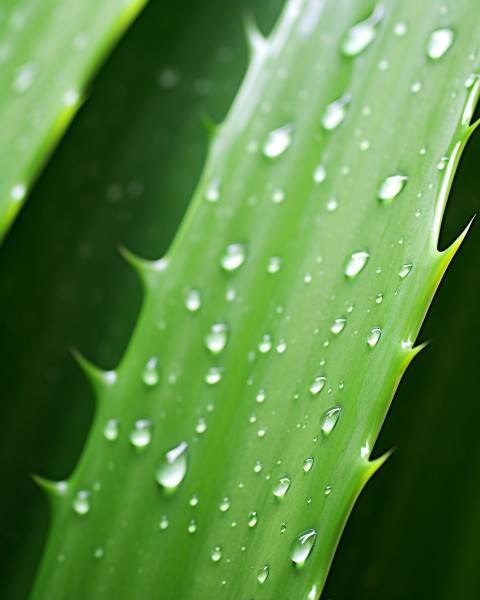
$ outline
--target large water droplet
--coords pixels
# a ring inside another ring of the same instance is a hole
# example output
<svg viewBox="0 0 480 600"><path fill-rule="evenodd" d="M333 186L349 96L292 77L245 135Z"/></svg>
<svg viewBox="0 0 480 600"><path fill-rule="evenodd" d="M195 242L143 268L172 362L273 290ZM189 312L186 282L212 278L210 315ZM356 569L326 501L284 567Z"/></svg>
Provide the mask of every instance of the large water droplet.
<svg viewBox="0 0 480 600"><path fill-rule="evenodd" d="M228 328L226 324L222 323L217 323L212 325L210 330L207 334L205 338L205 344L207 348L211 353L215 355L220 353L224 349L227 342L228 334Z"/></svg>
<svg viewBox="0 0 480 600"><path fill-rule="evenodd" d="M324 376L317 376L311 381L309 389L311 394L315 396L323 389L325 385L326 379Z"/></svg>
<svg viewBox="0 0 480 600"><path fill-rule="evenodd" d="M268 135L263 147L263 151L264 155L270 158L274 158L282 154L291 145L292 139L292 135L294 128L293 124L289 123L277 129L271 131Z"/></svg>
<svg viewBox="0 0 480 600"><path fill-rule="evenodd" d="M258 516L256 512L254 511L249 513L248 522L249 527L251 528L255 527L258 521Z"/></svg>
<svg viewBox="0 0 480 600"><path fill-rule="evenodd" d="M225 271L230 272L235 270L239 268L245 262L246 258L246 245L238 243L234 243L227 246L224 254L222 255L220 263L222 267Z"/></svg>
<svg viewBox="0 0 480 600"><path fill-rule="evenodd" d="M90 497L90 492L86 490L80 490L77 494L73 501L73 510L78 514L83 516L89 512L91 508Z"/></svg>
<svg viewBox="0 0 480 600"><path fill-rule="evenodd" d="M296 563L303 563L307 559L311 552L315 543L317 532L313 529L308 529L295 538L295 539L290 546L289 555L292 561Z"/></svg>
<svg viewBox="0 0 480 600"><path fill-rule="evenodd" d="M257 576L257 580L261 583L263 584L266 580L268 578L269 572L269 567L270 566L266 565L258 572Z"/></svg>
<svg viewBox="0 0 480 600"><path fill-rule="evenodd" d="M278 482L274 488L273 493L275 496L280 498L284 496L288 490L291 484L291 481L289 477L282 477Z"/></svg>
<svg viewBox="0 0 480 600"><path fill-rule="evenodd" d="M212 550L211 554L211 558L213 562L219 562L222 557L222 550L220 546L217 546Z"/></svg>
<svg viewBox="0 0 480 600"><path fill-rule="evenodd" d="M370 330L367 335L367 343L370 348L371 348L375 347L379 340L381 336L382 331L380 328L376 327Z"/></svg>
<svg viewBox="0 0 480 600"><path fill-rule="evenodd" d="M190 312L194 312L198 310L201 306L201 296L198 290L193 289L188 292L185 298L185 306Z"/></svg>
<svg viewBox="0 0 480 600"><path fill-rule="evenodd" d="M303 464L303 469L305 473L308 473L311 469L312 468L314 463L314 459L312 457L305 459L305 460Z"/></svg>
<svg viewBox="0 0 480 600"><path fill-rule="evenodd" d="M224 367L211 367L208 371L205 376L205 382L210 385L213 385L218 383L221 379L224 371Z"/></svg>
<svg viewBox="0 0 480 600"><path fill-rule="evenodd" d="M354 25L347 30L341 45L342 53L346 56L350 57L358 55L370 45L376 36L377 31L375 26L377 25L383 16L384 10L383 5L377 5L371 15L367 19Z"/></svg>
<svg viewBox="0 0 480 600"><path fill-rule="evenodd" d="M103 430L103 434L105 438L109 441L113 441L117 439L119 434L119 424L117 419L109 419L105 425Z"/></svg>
<svg viewBox="0 0 480 600"><path fill-rule="evenodd" d="M146 385L151 386L155 386L159 380L158 361L157 357L151 357L146 364L142 374L142 380Z"/></svg>
<svg viewBox="0 0 480 600"><path fill-rule="evenodd" d="M179 485L186 475L187 469L188 446L187 442L183 441L167 452L156 472L156 481L167 491L172 491Z"/></svg>
<svg viewBox="0 0 480 600"><path fill-rule="evenodd" d="M350 94L345 93L342 97L327 105L321 120L322 126L328 131L334 130L336 128L343 122L346 116L346 109L351 98Z"/></svg>
<svg viewBox="0 0 480 600"><path fill-rule="evenodd" d="M403 279L407 277L411 271L413 267L413 264L409 263L402 265L399 270L399 275L401 279Z"/></svg>
<svg viewBox="0 0 480 600"><path fill-rule="evenodd" d="M337 335L341 332L342 332L346 324L346 319L344 318L337 318L333 323L330 329L333 334Z"/></svg>
<svg viewBox="0 0 480 600"><path fill-rule="evenodd" d="M220 197L220 186L221 182L220 178L213 178L207 185L205 192L205 198L210 202L217 202Z"/></svg>
<svg viewBox="0 0 480 600"><path fill-rule="evenodd" d="M390 203L394 198L398 196L405 186L408 180L408 176L400 173L397 173L386 178L381 184L378 189L377 194L378 199L384 203Z"/></svg>
<svg viewBox="0 0 480 600"><path fill-rule="evenodd" d="M136 420L133 430L130 433L129 437L131 444L137 448L141 449L149 445L151 441L152 433L152 425L150 420L146 419Z"/></svg>
<svg viewBox="0 0 480 600"><path fill-rule="evenodd" d="M357 251L350 256L347 261L344 269L345 275L349 278L354 278L363 270L366 265L368 261L370 256L368 252L364 251Z"/></svg>
<svg viewBox="0 0 480 600"><path fill-rule="evenodd" d="M429 36L427 41L426 52L428 57L434 60L441 58L448 50L451 46L454 40L454 32L450 29L445 28L433 31Z"/></svg>
<svg viewBox="0 0 480 600"><path fill-rule="evenodd" d="M322 416L320 422L320 427L323 432L328 435L335 427L339 419L341 412L341 408L338 406L327 410Z"/></svg>

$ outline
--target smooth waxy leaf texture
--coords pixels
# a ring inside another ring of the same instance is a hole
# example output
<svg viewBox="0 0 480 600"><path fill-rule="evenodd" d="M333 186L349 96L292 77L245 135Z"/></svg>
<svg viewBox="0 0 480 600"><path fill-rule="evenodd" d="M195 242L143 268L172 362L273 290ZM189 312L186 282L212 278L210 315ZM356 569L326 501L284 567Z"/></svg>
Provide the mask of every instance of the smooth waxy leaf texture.
<svg viewBox="0 0 480 600"><path fill-rule="evenodd" d="M475 23L457 35L437 60L428 44L433 30L448 30L421 13L428 9L402 5L403 15L388 11L373 20L374 36L359 52L338 52L348 27L369 13L336 11L331 4L291 2L269 42L253 38L254 55L249 74L229 116L217 134L194 205L167 259L148 266L136 260L146 285L147 298L140 324L116 376L92 374L101 390L96 422L83 458L68 484L52 486L56 512L49 552L37 591L78 587L69 565L98 559L95 577L86 578L94 593L141 594L153 588L164 596L255 594L255 598L319 592L350 505L375 467L367 460L399 375L413 354L411 347L432 292L452 252L438 256L435 246L445 193L459 149L438 169L445 152L466 139L469 99L476 96L476 85L464 86L475 65L467 58L475 49ZM434 98L440 116L453 112L441 130L425 121ZM437 84L455 69L457 79L448 95ZM120 558L133 569L127 578L112 577ZM410 43L410 63L397 49L406 38ZM400 129L393 120L403 109L409 118ZM291 560L307 562L302 570L294 568ZM442 147L442 152L435 156L426 149ZM91 531L101 539L93 549ZM49 560L58 565L47 577ZM170 557L159 565L158 551Z"/></svg>
<svg viewBox="0 0 480 600"><path fill-rule="evenodd" d="M34 180L52 149L83 101L86 83L101 59L145 4L145 0L109 0L105 2L81 2L50 0L40 3L33 0L25 0L0 7L0 129L2 133L0 156L2 175L0 186L0 240L3 238L23 203Z"/></svg>

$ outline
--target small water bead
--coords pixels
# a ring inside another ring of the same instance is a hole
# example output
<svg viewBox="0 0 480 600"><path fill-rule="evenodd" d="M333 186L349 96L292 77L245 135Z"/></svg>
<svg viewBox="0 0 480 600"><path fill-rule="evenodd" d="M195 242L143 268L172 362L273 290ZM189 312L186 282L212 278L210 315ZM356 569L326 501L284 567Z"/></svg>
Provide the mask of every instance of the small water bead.
<svg viewBox="0 0 480 600"><path fill-rule="evenodd" d="M381 184L378 189L377 194L378 199L384 203L388 203L398 196L405 186L408 180L408 176L401 173L397 173L386 178Z"/></svg>
<svg viewBox="0 0 480 600"><path fill-rule="evenodd" d="M265 334L259 344L258 348L261 353L266 353L270 351L272 347L273 341L272 343L272 338L270 334Z"/></svg>
<svg viewBox="0 0 480 600"><path fill-rule="evenodd" d="M200 309L201 305L201 296L199 290L192 289L187 293L185 300L185 307L191 312L195 312Z"/></svg>
<svg viewBox="0 0 480 600"><path fill-rule="evenodd" d="M346 323L346 319L344 318L337 318L333 323L330 328L331 332L335 335L337 335L342 332L345 327Z"/></svg>
<svg viewBox="0 0 480 600"><path fill-rule="evenodd" d="M412 93L417 93L421 91L422 87L422 83L418 80L414 81L416 82L413 82L410 89L411 89Z"/></svg>
<svg viewBox="0 0 480 600"><path fill-rule="evenodd" d="M402 340L401 344L401 348L404 350L408 350L412 348L413 346L413 341L409 338L406 339L408 340Z"/></svg>
<svg viewBox="0 0 480 600"><path fill-rule="evenodd" d="M335 427L339 419L341 412L341 408L337 406L332 408L325 411L321 418L320 423L320 427L324 434L329 435Z"/></svg>
<svg viewBox="0 0 480 600"><path fill-rule="evenodd" d="M197 529L196 519L193 519L192 520L191 519L187 528L188 533L195 533Z"/></svg>
<svg viewBox="0 0 480 600"><path fill-rule="evenodd" d="M264 567L258 572L257 576L257 580L261 583L263 584L267 579L269 574L269 566L267 565Z"/></svg>
<svg viewBox="0 0 480 600"><path fill-rule="evenodd" d="M255 465L253 470L257 473L261 472L262 468L262 464L261 461L257 461Z"/></svg>
<svg viewBox="0 0 480 600"><path fill-rule="evenodd" d="M279 257L271 257L268 264L267 268L267 272L272 273L272 274L276 273L280 270L282 261L283 260Z"/></svg>
<svg viewBox="0 0 480 600"><path fill-rule="evenodd" d="M372 14L367 19L352 26L346 32L341 45L341 50L344 55L348 57L356 56L362 52L372 43L376 36L377 31L376 26L379 23L383 16L384 10L383 5L379 4L375 8Z"/></svg>
<svg viewBox="0 0 480 600"><path fill-rule="evenodd" d="M204 379L206 383L210 385L214 385L218 383L222 378L224 370L224 368L222 367L211 367L207 372Z"/></svg>
<svg viewBox="0 0 480 600"><path fill-rule="evenodd" d="M370 257L369 253L366 251L358 251L351 254L346 263L344 268L344 272L347 278L351 278L355 277L363 270L367 263Z"/></svg>
<svg viewBox="0 0 480 600"><path fill-rule="evenodd" d="M361 141L359 146L360 150L365 151L369 149L370 147L370 142L367 140L365 139Z"/></svg>
<svg viewBox="0 0 480 600"><path fill-rule="evenodd" d="M382 331L381 328L375 327L370 330L367 335L367 343L370 348L371 348L375 347L379 340L381 336Z"/></svg>
<svg viewBox="0 0 480 600"><path fill-rule="evenodd" d="M381 304L383 300L383 295L382 293L378 293L375 300L376 304Z"/></svg>
<svg viewBox="0 0 480 600"><path fill-rule="evenodd" d="M220 188L221 182L220 178L214 178L207 184L205 192L205 197L207 201L211 202L215 202L219 200L220 196Z"/></svg>
<svg viewBox="0 0 480 600"><path fill-rule="evenodd" d="M262 403L265 399L266 398L266 394L265 390L261 389L257 392L256 396L256 400L258 403Z"/></svg>
<svg viewBox="0 0 480 600"><path fill-rule="evenodd" d="M281 533L285 533L285 532L287 528L286 522L283 522L281 526L280 531Z"/></svg>
<svg viewBox="0 0 480 600"><path fill-rule="evenodd" d="M167 491L173 491L181 482L184 478L187 472L188 446L187 442L183 441L167 452L164 457L156 472L156 481Z"/></svg>
<svg viewBox="0 0 480 600"><path fill-rule="evenodd" d="M251 528L255 527L258 521L258 517L257 512L253 511L254 512L250 512L248 518L248 526Z"/></svg>
<svg viewBox="0 0 480 600"><path fill-rule="evenodd" d="M402 265L399 270L399 275L401 279L403 279L407 277L411 271L413 267L413 264L409 263Z"/></svg>
<svg viewBox="0 0 480 600"><path fill-rule="evenodd" d="M350 93L345 93L344 95L335 101L327 105L321 120L321 124L326 131L331 131L337 128L346 118L346 109L351 99Z"/></svg>
<svg viewBox="0 0 480 600"><path fill-rule="evenodd" d="M196 427L195 425L195 429L196 433L201 434L205 432L207 428L207 426L205 418L201 417L203 418L199 418Z"/></svg>
<svg viewBox="0 0 480 600"><path fill-rule="evenodd" d="M304 283L308 283L307 284L311 283L313 278L312 277L311 273L307 273L303 278Z"/></svg>
<svg viewBox="0 0 480 600"><path fill-rule="evenodd" d="M449 157L447 156L443 156L439 161L439 162L437 166L438 170L443 171L447 165L449 160Z"/></svg>
<svg viewBox="0 0 480 600"><path fill-rule="evenodd" d="M230 507L230 500L228 497L224 497L222 501L220 503L219 508L221 512L226 512Z"/></svg>
<svg viewBox="0 0 480 600"><path fill-rule="evenodd" d="M189 501L189 505L193 507L198 505L198 497L196 494L192 494L192 495Z"/></svg>
<svg viewBox="0 0 480 600"><path fill-rule="evenodd" d="M320 165L317 165L314 171L313 178L316 183L320 183L326 180L327 174L326 167L322 164L318 164Z"/></svg>
<svg viewBox="0 0 480 600"><path fill-rule="evenodd" d="M262 427L261 426L257 432L257 436L260 437L264 437L266 433L267 429L267 427L263 426Z"/></svg>
<svg viewBox="0 0 480 600"><path fill-rule="evenodd" d="M287 346L285 340L280 340L277 345L276 347L276 351L281 354L281 353L285 352Z"/></svg>
<svg viewBox="0 0 480 600"><path fill-rule="evenodd" d="M273 490L273 494L277 497L280 498L284 496L288 490L291 484L291 481L289 477L282 477L275 486Z"/></svg>
<svg viewBox="0 0 480 600"><path fill-rule="evenodd" d="M101 558L104 556L104 549L100 546L98 546L94 551L93 556L94 554L94 558L100 559Z"/></svg>
<svg viewBox="0 0 480 600"><path fill-rule="evenodd" d="M273 203L276 204L280 204L285 198L285 191L280 188L276 188L273 192L271 198Z"/></svg>
<svg viewBox="0 0 480 600"><path fill-rule="evenodd" d="M90 496L90 492L86 490L79 490L77 494L73 501L73 509L77 514L82 516L87 514L91 510Z"/></svg>
<svg viewBox="0 0 480 600"><path fill-rule="evenodd" d="M451 29L444 28L436 30L430 33L427 41L426 52L427 55L430 59L435 60L443 57L453 43L455 35Z"/></svg>
<svg viewBox="0 0 480 600"><path fill-rule="evenodd" d="M292 135L294 128L294 124L289 123L279 128L270 131L264 144L262 149L265 156L269 158L274 158L279 156L285 152L292 143Z"/></svg>
<svg viewBox="0 0 480 600"><path fill-rule="evenodd" d="M408 28L407 24L403 21L398 21L394 26L394 34L398 37L402 37L407 33L408 29Z"/></svg>
<svg viewBox="0 0 480 600"><path fill-rule="evenodd" d="M331 485L327 485L324 490L325 497L330 495L332 490L332 486Z"/></svg>
<svg viewBox="0 0 480 600"><path fill-rule="evenodd" d="M336 198L334 197L332 197L327 201L326 206L327 211L332 212L334 212L338 207L338 202Z"/></svg>
<svg viewBox="0 0 480 600"><path fill-rule="evenodd" d="M313 529L308 529L296 537L290 546L289 555L293 562L299 564L303 563L309 556L314 546L316 538L316 531Z"/></svg>
<svg viewBox="0 0 480 600"><path fill-rule="evenodd" d="M227 325L223 323L214 323L211 327L205 338L205 345L210 352L215 355L221 353L225 347L227 342L228 336L229 331Z"/></svg>
<svg viewBox="0 0 480 600"><path fill-rule="evenodd" d="M211 558L213 562L219 562L222 557L222 550L220 546L217 546L212 550L211 554Z"/></svg>
<svg viewBox="0 0 480 600"><path fill-rule="evenodd" d="M314 463L314 459L312 457L305 459L305 460L303 464L303 469L305 473L308 473L311 469L312 468Z"/></svg>
<svg viewBox="0 0 480 600"><path fill-rule="evenodd" d="M220 263L222 267L225 271L230 272L234 271L240 267L245 262L246 258L246 245L239 243L235 243L227 246L225 251L221 258Z"/></svg>
<svg viewBox="0 0 480 600"><path fill-rule="evenodd" d="M323 389L325 385L326 379L324 376L316 376L311 382L309 388L310 393L314 396L315 396Z"/></svg>
<svg viewBox="0 0 480 600"><path fill-rule="evenodd" d="M146 364L146 365L142 374L142 381L148 386L156 386L159 380L158 361L157 357L151 357Z"/></svg>
<svg viewBox="0 0 480 600"><path fill-rule="evenodd" d="M130 433L129 439L132 445L137 448L142 449L149 445L151 441L152 435L152 425L150 420L146 419L136 420L133 430Z"/></svg>
<svg viewBox="0 0 480 600"><path fill-rule="evenodd" d="M12 84L12 88L14 92L18 94L22 94L28 91L33 85L37 75L38 69L34 63L30 62L16 68Z"/></svg>
<svg viewBox="0 0 480 600"><path fill-rule="evenodd" d="M104 438L109 441L114 441L118 438L119 434L119 424L117 420L113 418L108 420L104 427L103 432Z"/></svg>
<svg viewBox="0 0 480 600"><path fill-rule="evenodd" d="M17 183L19 184L14 185L11 191L10 195L12 199L17 201L21 200L25 197L27 190L26 186L21 183Z"/></svg>

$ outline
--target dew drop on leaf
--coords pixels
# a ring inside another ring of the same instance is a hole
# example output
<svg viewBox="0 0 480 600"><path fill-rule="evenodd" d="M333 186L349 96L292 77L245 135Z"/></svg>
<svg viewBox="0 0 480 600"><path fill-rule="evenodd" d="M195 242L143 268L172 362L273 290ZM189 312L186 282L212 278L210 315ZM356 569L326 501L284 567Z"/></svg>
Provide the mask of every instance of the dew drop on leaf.
<svg viewBox="0 0 480 600"><path fill-rule="evenodd" d="M346 319L342 318L336 318L332 325L330 329L333 334L337 335L342 332L345 327L346 323Z"/></svg>
<svg viewBox="0 0 480 600"><path fill-rule="evenodd" d="M265 334L259 344L258 348L261 353L266 353L270 351L272 347L272 338L270 334Z"/></svg>
<svg viewBox="0 0 480 600"><path fill-rule="evenodd" d="M185 298L185 306L190 312L194 312L198 310L201 306L201 296L198 290L193 289L188 292Z"/></svg>
<svg viewBox="0 0 480 600"><path fill-rule="evenodd" d="M195 429L196 433L201 434L205 432L207 428L207 426L205 418L201 417L202 418L199 418L196 427L195 425Z"/></svg>
<svg viewBox="0 0 480 600"><path fill-rule="evenodd" d="M262 464L261 461L256 461L256 463L253 470L257 473L261 472L262 468Z"/></svg>
<svg viewBox="0 0 480 600"><path fill-rule="evenodd" d="M326 379L324 376L317 376L311 381L309 389L310 393L314 396L315 396L323 389L325 385Z"/></svg>
<svg viewBox="0 0 480 600"><path fill-rule="evenodd" d="M346 109L351 99L350 94L346 93L344 95L335 101L327 105L321 120L321 124L325 130L330 131L336 129L344 120L346 116Z"/></svg>
<svg viewBox="0 0 480 600"><path fill-rule="evenodd" d="M276 351L281 354L281 353L285 352L287 346L285 340L280 340L277 345L276 347Z"/></svg>
<svg viewBox="0 0 480 600"><path fill-rule="evenodd" d="M327 496L331 494L332 490L332 486L331 485L327 485L324 490L324 494Z"/></svg>
<svg viewBox="0 0 480 600"><path fill-rule="evenodd" d="M286 531L287 527L286 523L284 521L281 526L281 530L280 528L281 533L284 533Z"/></svg>
<svg viewBox="0 0 480 600"><path fill-rule="evenodd" d="M311 469L312 468L314 463L314 459L310 457L310 458L305 459L304 463L303 464L303 469L305 473L308 473Z"/></svg>
<svg viewBox="0 0 480 600"><path fill-rule="evenodd" d="M383 295L382 293L378 293L375 300L376 304L381 304L383 300Z"/></svg>
<svg viewBox="0 0 480 600"><path fill-rule="evenodd" d="M338 207L338 202L336 198L334 197L332 197L327 201L326 206L327 211L332 212L334 212Z"/></svg>
<svg viewBox="0 0 480 600"><path fill-rule="evenodd" d="M90 492L86 490L80 490L77 494L73 501L73 509L77 514L82 516L88 514L91 508L90 497Z"/></svg>
<svg viewBox="0 0 480 600"><path fill-rule="evenodd" d="M430 33L427 42L426 51L428 58L435 60L443 57L453 43L454 39L454 32L450 29L445 28L436 30Z"/></svg>
<svg viewBox="0 0 480 600"><path fill-rule="evenodd" d="M374 348L378 342L381 336L382 331L380 328L376 327L370 330L367 335L367 343L370 348Z"/></svg>
<svg viewBox="0 0 480 600"><path fill-rule="evenodd" d="M211 202L215 202L219 200L220 196L220 190L221 180L218 178L213 178L207 185L205 191L205 197L207 201Z"/></svg>
<svg viewBox="0 0 480 600"><path fill-rule="evenodd" d="M394 26L394 34L398 37L402 37L407 34L408 28L407 24L403 21L398 21Z"/></svg>
<svg viewBox="0 0 480 600"><path fill-rule="evenodd" d="M248 518L248 526L251 528L255 527L258 521L258 517L257 512L253 511L254 512L250 512Z"/></svg>
<svg viewBox="0 0 480 600"><path fill-rule="evenodd" d="M316 183L320 183L326 180L327 174L325 166L322 164L318 164L320 165L317 165L314 171L313 178Z"/></svg>
<svg viewBox="0 0 480 600"><path fill-rule="evenodd" d="M119 424L117 420L113 418L108 420L104 427L103 432L104 438L109 441L114 441L118 438L119 432Z"/></svg>
<svg viewBox="0 0 480 600"><path fill-rule="evenodd" d="M144 369L142 373L142 381L148 386L156 386L159 380L158 363L158 359L155 357L151 357L146 364Z"/></svg>
<svg viewBox="0 0 480 600"><path fill-rule="evenodd" d="M275 486L273 490L273 494L277 497L280 498L284 496L288 490L291 484L291 481L289 477L282 477Z"/></svg>
<svg viewBox="0 0 480 600"><path fill-rule="evenodd" d="M227 342L228 334L228 328L226 324L222 323L214 323L211 327L205 338L205 345L210 352L215 355L220 353L225 347Z"/></svg>
<svg viewBox="0 0 480 600"><path fill-rule="evenodd" d="M219 562L222 557L222 550L220 546L217 546L212 550L211 554L211 558L213 562Z"/></svg>
<svg viewBox="0 0 480 600"><path fill-rule="evenodd" d="M272 201L274 204L278 204L282 203L285 198L285 192L280 188L276 188L273 192L271 197Z"/></svg>
<svg viewBox="0 0 480 600"><path fill-rule="evenodd" d="M144 448L150 444L152 435L152 425L150 420L146 419L136 420L134 427L130 433L129 438L132 445L140 449Z"/></svg>
<svg viewBox="0 0 480 600"><path fill-rule="evenodd" d="M290 545L289 554L292 561L297 564L302 563L308 558L314 546L316 538L316 531L313 529L308 529L296 537Z"/></svg>
<svg viewBox="0 0 480 600"><path fill-rule="evenodd" d="M364 251L358 251L351 254L347 261L345 265L344 270L345 275L349 278L354 278L363 270L366 265L368 261L370 256L368 252Z"/></svg>
<svg viewBox="0 0 480 600"><path fill-rule="evenodd" d="M267 579L269 574L269 567L270 566L266 565L258 572L257 576L257 580L261 583L263 584Z"/></svg>
<svg viewBox="0 0 480 600"><path fill-rule="evenodd" d="M207 372L204 379L206 383L210 385L214 385L218 383L221 379L224 371L224 367L211 367Z"/></svg>
<svg viewBox="0 0 480 600"><path fill-rule="evenodd" d="M265 400L266 396L265 390L261 389L257 392L255 400L259 403L261 403Z"/></svg>
<svg viewBox="0 0 480 600"><path fill-rule="evenodd" d="M399 270L399 275L401 279L403 279L407 277L411 271L413 267L413 264L409 263L402 265Z"/></svg>
<svg viewBox="0 0 480 600"><path fill-rule="evenodd" d="M104 551L103 547L99 546L94 550L94 557L98 559L102 558L104 555Z"/></svg>
<svg viewBox="0 0 480 600"><path fill-rule="evenodd" d="M321 418L320 423L320 427L323 432L327 435L331 433L331 432L335 427L339 419L341 412L341 408L337 406L337 407L332 408L325 411Z"/></svg>
<svg viewBox="0 0 480 600"><path fill-rule="evenodd" d="M375 8L372 14L367 19L352 26L346 32L341 45L341 50L344 55L348 57L352 57L357 55L364 51L372 42L376 36L376 26L380 21L383 16L384 9L383 5L379 4Z"/></svg>
<svg viewBox="0 0 480 600"><path fill-rule="evenodd" d="M268 264L267 268L267 272L272 273L272 274L276 273L280 270L282 261L283 260L279 257L271 257Z"/></svg>
<svg viewBox="0 0 480 600"><path fill-rule="evenodd" d="M188 444L184 440L167 452L156 471L156 481L167 491L173 491L181 482L184 478L187 472Z"/></svg>
<svg viewBox="0 0 480 600"><path fill-rule="evenodd" d="M294 128L293 124L289 123L279 128L270 131L263 146L263 154L267 157L274 158L284 153L292 143L292 135Z"/></svg>
<svg viewBox="0 0 480 600"><path fill-rule="evenodd" d="M167 516L163 514L159 522L159 527L162 531L163 530L167 529L169 525L169 521Z"/></svg>
<svg viewBox="0 0 480 600"><path fill-rule="evenodd" d="M388 203L398 196L405 186L408 180L408 176L398 173L388 177L383 181L379 187L377 192L377 196L380 201L384 203Z"/></svg>
<svg viewBox="0 0 480 600"><path fill-rule="evenodd" d="M230 507L230 500L228 497L224 497L222 501L220 503L219 508L221 512L226 512Z"/></svg>
<svg viewBox="0 0 480 600"><path fill-rule="evenodd" d="M192 495L189 501L189 505L193 507L198 505L198 498L197 494L192 494Z"/></svg>
<svg viewBox="0 0 480 600"><path fill-rule="evenodd" d="M188 533L192 533L191 534L196 532L197 528L196 520L195 519L191 519L189 523L187 529Z"/></svg>
<svg viewBox="0 0 480 600"><path fill-rule="evenodd" d="M234 271L240 267L245 262L246 258L246 245L238 243L234 243L227 246L225 251L221 258L220 263L223 269L228 272Z"/></svg>
<svg viewBox="0 0 480 600"><path fill-rule="evenodd" d="M12 88L14 92L18 94L22 94L28 91L33 85L37 75L38 69L34 63L30 62L24 64L20 66L15 70L14 77L12 84Z"/></svg>

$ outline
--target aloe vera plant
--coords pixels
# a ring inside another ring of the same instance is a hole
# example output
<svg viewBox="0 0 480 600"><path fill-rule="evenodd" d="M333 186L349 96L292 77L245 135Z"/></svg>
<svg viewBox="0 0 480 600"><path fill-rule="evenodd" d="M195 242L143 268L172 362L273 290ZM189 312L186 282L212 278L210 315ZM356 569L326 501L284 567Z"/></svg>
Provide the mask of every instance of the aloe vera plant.
<svg viewBox="0 0 480 600"><path fill-rule="evenodd" d="M100 400L87 449L69 484L46 484L55 505L55 522L37 592L53 598L53 588L75 594L76 578L86 578L77 565L97 557L91 595L104 585L108 595L144 596L162 578L161 595L286 597L319 593L343 523L359 490L381 461L369 464L368 457L399 375L415 352L410 347L437 282L457 245L441 256L435 250L440 218L457 156L466 138L477 87L463 87L475 66L467 60L475 39L475 23L461 36L451 13L448 28L407 12L402 15L377 8L362 28L347 29L369 14L370 5L339 17L328 5L317 26L330 30L330 37L308 29L315 20L315 3L291 3L268 42L252 32L253 59L248 76L229 116L216 135L194 205L166 261L149 264L133 259L146 285L146 302L137 332L116 374L102 375L80 360L96 383ZM404 106L412 121L392 149L389 116ZM453 111L442 130L421 127L435 97L441 115ZM440 57L433 57L430 34L440 30L452 43ZM458 76L454 100L437 85L451 71ZM417 39L411 69L397 50L401 43ZM186 476L173 495L163 494L154 477L165 487L181 476L188 461ZM311 541L316 542L303 570L295 569L290 558L303 558ZM132 566L126 582L112 575L120 563ZM317 57L328 55L330 72L323 73ZM171 555L159 568L157 551ZM387 87L388 98L379 103L379 89ZM161 462L172 446L178 451L167 455L167 472ZM309 66L303 74L293 68L297 63ZM166 583L162 574L175 572L179 574ZM294 538L308 531L297 547Z"/></svg>

